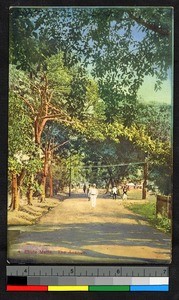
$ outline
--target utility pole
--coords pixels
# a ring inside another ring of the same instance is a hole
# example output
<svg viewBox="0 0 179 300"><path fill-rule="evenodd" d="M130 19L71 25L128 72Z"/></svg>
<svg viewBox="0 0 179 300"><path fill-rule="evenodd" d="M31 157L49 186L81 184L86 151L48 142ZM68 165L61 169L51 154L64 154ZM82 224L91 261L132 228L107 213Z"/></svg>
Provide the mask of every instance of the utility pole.
<svg viewBox="0 0 179 300"><path fill-rule="evenodd" d="M53 179L52 170L52 166L50 163L49 170L49 179L50 193L50 197L53 197L54 194L53 189Z"/></svg>
<svg viewBox="0 0 179 300"><path fill-rule="evenodd" d="M71 174L72 176L71 171L72 173L71 166L71 151L70 154L70 162L69 175L69 198L71 195L71 176L72 178Z"/></svg>
<svg viewBox="0 0 179 300"><path fill-rule="evenodd" d="M142 199L146 199L147 194L147 190L148 176L148 163L146 158L144 165L143 173L144 179L143 184L142 195Z"/></svg>

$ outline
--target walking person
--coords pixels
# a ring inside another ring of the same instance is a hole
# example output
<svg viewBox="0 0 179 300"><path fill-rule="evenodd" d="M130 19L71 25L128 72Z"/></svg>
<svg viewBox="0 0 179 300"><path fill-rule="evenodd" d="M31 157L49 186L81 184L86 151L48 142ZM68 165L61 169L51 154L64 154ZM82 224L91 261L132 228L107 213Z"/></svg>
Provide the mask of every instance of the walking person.
<svg viewBox="0 0 179 300"><path fill-rule="evenodd" d="M93 184L91 188L90 186L89 193L89 197L93 208L94 207L96 206L96 199L98 195L98 191L96 187L96 184Z"/></svg>
<svg viewBox="0 0 179 300"><path fill-rule="evenodd" d="M84 194L86 191L86 184L84 184L83 188Z"/></svg>
<svg viewBox="0 0 179 300"><path fill-rule="evenodd" d="M122 199L125 200L126 199L127 201L127 192L128 188L125 184L125 186L123 186L123 192Z"/></svg>
<svg viewBox="0 0 179 300"><path fill-rule="evenodd" d="M114 198L116 201L117 191L117 187L115 185L112 189L113 200Z"/></svg>
<svg viewBox="0 0 179 300"><path fill-rule="evenodd" d="M90 193L89 195L90 187L90 183L87 189L87 193L88 201L90 201Z"/></svg>

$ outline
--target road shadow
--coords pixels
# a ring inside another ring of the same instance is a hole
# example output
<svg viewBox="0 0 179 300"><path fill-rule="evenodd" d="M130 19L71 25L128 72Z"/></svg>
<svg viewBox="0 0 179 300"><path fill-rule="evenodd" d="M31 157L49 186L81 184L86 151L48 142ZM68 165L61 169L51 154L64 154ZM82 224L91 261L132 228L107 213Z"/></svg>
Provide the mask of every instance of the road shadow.
<svg viewBox="0 0 179 300"><path fill-rule="evenodd" d="M14 242L9 245L9 257L12 259L11 253L16 249L21 249L20 259L35 259L39 260L33 251L38 250L40 244L43 249L54 249L51 254L58 263L59 259L65 262L73 255L73 251L83 250L80 255L75 255L78 262L84 254L83 261L86 255L92 263L95 259L101 260L108 259L117 261L122 259L124 263L130 262L147 262L151 263L151 261L158 263L167 262L162 258L160 258L159 248L164 254L169 256L170 250L170 241L166 242L161 235L160 232L155 231L152 237L147 225L139 226L136 224L123 224L113 223L115 224L107 223L104 224L98 223L89 224L85 223L76 223L72 224L67 224L51 226L37 224L32 226L24 227L24 230ZM122 255L106 254L96 250L102 247L105 249L109 247L119 247L117 246L134 247L145 247L152 248L155 253L158 253L158 260L150 259L150 257L144 258L133 256L129 257ZM61 248L70 249L72 250L72 255L67 255L67 258L62 258L58 258L56 251ZM29 249L29 255L25 254L25 250ZM42 255L40 255L40 259L42 259ZM47 252L46 259L48 254Z"/></svg>
<svg viewBox="0 0 179 300"><path fill-rule="evenodd" d="M55 208L51 211L43 224L38 224L27 226L18 226L19 235L13 240L9 236L8 247L8 257L11 261L16 260L28 262L32 261L36 263L42 262L65 263L71 262L80 263L88 262L90 263L99 262L104 263L108 262L117 263L169 263L171 250L171 240L169 236L152 227L146 222L144 222L144 218L132 213L116 202L114 209L109 210L112 206L114 200L108 199L102 199L100 204L104 207L103 211L97 206L95 210L91 209L86 194L73 193L71 198L67 197L65 203L61 204L59 208ZM156 259L152 259L149 254L144 255L147 248L149 253L153 253ZM62 214L62 223L59 215ZM80 204L76 210L77 203ZM138 250L139 254L133 252ZM105 204L109 200L109 205ZM50 222L48 225L47 220Z"/></svg>

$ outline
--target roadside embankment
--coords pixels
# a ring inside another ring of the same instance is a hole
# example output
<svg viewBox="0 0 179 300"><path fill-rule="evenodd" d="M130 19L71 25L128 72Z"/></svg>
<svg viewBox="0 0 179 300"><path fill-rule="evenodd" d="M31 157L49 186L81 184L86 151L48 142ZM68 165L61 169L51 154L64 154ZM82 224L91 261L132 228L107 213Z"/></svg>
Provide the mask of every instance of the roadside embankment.
<svg viewBox="0 0 179 300"><path fill-rule="evenodd" d="M60 204L60 202L64 200L68 196L65 194L63 194L59 196L61 197L51 198L46 198L45 202L41 202L36 198L33 199L33 201L32 205L28 205L23 199L21 202L20 207L18 211L14 210L15 211L8 210L7 217L7 224L10 225L29 225L37 223L40 218L45 214L55 207Z"/></svg>

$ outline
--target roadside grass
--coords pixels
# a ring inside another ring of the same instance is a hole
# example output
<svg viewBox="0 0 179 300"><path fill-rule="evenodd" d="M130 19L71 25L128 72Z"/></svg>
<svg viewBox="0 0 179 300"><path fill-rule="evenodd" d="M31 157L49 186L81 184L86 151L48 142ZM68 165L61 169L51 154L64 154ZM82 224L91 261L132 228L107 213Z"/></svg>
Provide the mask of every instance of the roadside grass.
<svg viewBox="0 0 179 300"><path fill-rule="evenodd" d="M131 203L132 202L127 203L127 201L125 201L124 206L128 209L137 214L145 218L151 225L160 230L166 233L171 233L171 230L172 224L171 220L164 216L160 215L159 214L156 218L156 200L150 199L152 200L147 200L143 204L141 200L140 203L135 203L137 202Z"/></svg>
<svg viewBox="0 0 179 300"><path fill-rule="evenodd" d="M9 210L7 214L7 224L10 225L26 225L35 224L37 220L51 209L60 204L59 199L49 198L48 197L44 203L38 203L40 202L36 199L33 200L33 206L30 206L25 203L24 204L21 199L21 202L21 203L19 211L11 211Z"/></svg>

